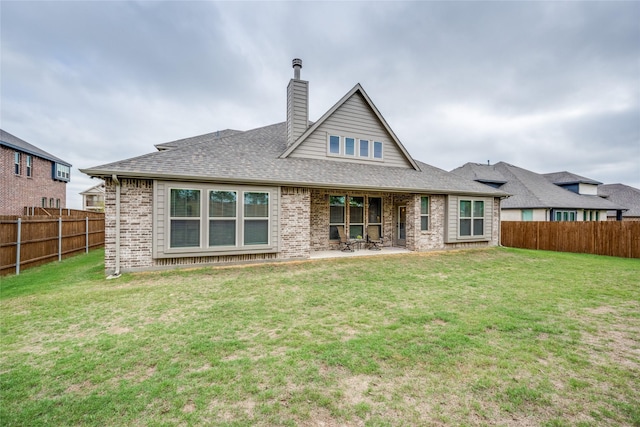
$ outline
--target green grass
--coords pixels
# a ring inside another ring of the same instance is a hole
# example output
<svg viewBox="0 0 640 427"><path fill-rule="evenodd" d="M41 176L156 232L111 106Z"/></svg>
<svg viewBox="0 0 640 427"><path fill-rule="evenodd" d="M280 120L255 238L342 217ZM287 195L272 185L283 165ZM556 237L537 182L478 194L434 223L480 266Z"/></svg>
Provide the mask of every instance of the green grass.
<svg viewBox="0 0 640 427"><path fill-rule="evenodd" d="M321 260L309 262L124 275L117 280L104 280L102 250L26 271L21 276L0 278L1 345L0 372L2 425L48 426L53 425L225 425L353 425L382 426L445 425L640 426L640 260L499 248L445 253Z"/></svg>

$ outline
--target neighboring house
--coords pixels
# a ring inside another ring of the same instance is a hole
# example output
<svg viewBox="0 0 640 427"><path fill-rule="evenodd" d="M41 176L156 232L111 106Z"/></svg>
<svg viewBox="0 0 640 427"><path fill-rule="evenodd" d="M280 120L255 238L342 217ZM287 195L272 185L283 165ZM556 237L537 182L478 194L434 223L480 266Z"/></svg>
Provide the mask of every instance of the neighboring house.
<svg viewBox="0 0 640 427"><path fill-rule="evenodd" d="M552 183L546 176L502 162L491 165L468 163L452 171L456 174L504 191L512 195L501 203L501 220L506 221L606 221L608 210L623 210L621 206L597 196L596 188L599 183L585 178L566 180L559 176L555 176L563 186ZM582 195L570 190L573 188L583 191Z"/></svg>
<svg viewBox="0 0 640 427"><path fill-rule="evenodd" d="M82 202L83 210L91 211L96 212L104 212L105 190L105 186L103 181L102 183L92 187L79 194L82 195Z"/></svg>
<svg viewBox="0 0 640 427"><path fill-rule="evenodd" d="M300 79L301 60L293 62L294 76L287 85L287 121L242 132L227 130L158 145L159 151L138 157L81 170L86 174L105 179L106 242L105 265L109 273L185 265L299 259L309 258L313 252L340 248L338 229L344 228L348 236L365 238L369 226L376 227L384 239L384 246L401 246L413 251L498 245L500 199L508 194L417 161L411 157L359 83L313 124L309 120L308 82Z"/></svg>
<svg viewBox="0 0 640 427"><path fill-rule="evenodd" d="M621 213L622 218L620 218L620 212L613 210L607 211L608 220L640 221L640 189L622 184L603 184L598 186L598 195L612 202L625 207L627 210Z"/></svg>
<svg viewBox="0 0 640 427"><path fill-rule="evenodd" d="M70 164L19 138L5 131L0 129L0 157L1 161L0 176L0 215L23 215L25 207L38 207L61 208L66 207L66 185L70 180Z"/></svg>

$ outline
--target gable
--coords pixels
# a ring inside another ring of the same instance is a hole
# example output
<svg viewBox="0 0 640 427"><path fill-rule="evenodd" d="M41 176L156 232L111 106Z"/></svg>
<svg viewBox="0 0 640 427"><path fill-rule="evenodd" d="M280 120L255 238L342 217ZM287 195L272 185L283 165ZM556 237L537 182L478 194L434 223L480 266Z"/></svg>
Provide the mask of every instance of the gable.
<svg viewBox="0 0 640 427"><path fill-rule="evenodd" d="M359 85L358 85L310 128L301 137L282 157L319 159L346 162L419 169L389 128ZM330 154L329 149L329 139L332 135L341 137L342 154ZM354 138L356 154L350 157L344 154L345 138ZM360 156L359 149L360 140L369 141L368 148L370 154L368 158ZM372 156L374 142L382 142L382 159L377 159Z"/></svg>

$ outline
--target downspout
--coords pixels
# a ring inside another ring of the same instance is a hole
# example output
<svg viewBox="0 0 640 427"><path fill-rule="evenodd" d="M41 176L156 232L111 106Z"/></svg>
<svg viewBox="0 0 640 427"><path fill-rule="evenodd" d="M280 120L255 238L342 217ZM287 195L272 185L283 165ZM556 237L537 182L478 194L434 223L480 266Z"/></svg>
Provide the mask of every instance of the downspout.
<svg viewBox="0 0 640 427"><path fill-rule="evenodd" d="M113 274L107 277L107 279L114 279L120 277L121 273L120 272L120 207L121 185L120 181L118 179L116 174L112 174L112 179L116 186L115 214L115 270Z"/></svg>

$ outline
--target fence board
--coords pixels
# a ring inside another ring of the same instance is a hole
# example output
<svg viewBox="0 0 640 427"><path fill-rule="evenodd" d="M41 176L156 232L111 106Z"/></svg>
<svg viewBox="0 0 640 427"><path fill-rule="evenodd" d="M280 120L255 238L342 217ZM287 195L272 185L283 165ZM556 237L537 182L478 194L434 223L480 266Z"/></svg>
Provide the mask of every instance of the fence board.
<svg viewBox="0 0 640 427"><path fill-rule="evenodd" d="M105 232L104 214L100 213L62 209L63 216L53 216L60 213L60 209L29 208L29 212L36 215L21 216L20 261L20 270L43 264L84 252L90 249L104 246ZM17 236L17 216L0 216L0 275L15 273L17 256L16 251L18 247ZM59 231L59 218L61 218L61 237Z"/></svg>
<svg viewBox="0 0 640 427"><path fill-rule="evenodd" d="M634 221L557 222L556 222L502 221L501 226L501 242L504 246L528 249L535 249L566 252L584 253L631 258L640 258L640 222Z"/></svg>

